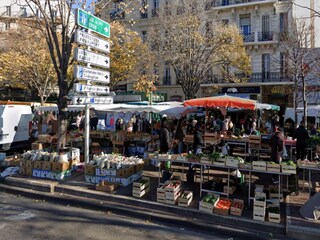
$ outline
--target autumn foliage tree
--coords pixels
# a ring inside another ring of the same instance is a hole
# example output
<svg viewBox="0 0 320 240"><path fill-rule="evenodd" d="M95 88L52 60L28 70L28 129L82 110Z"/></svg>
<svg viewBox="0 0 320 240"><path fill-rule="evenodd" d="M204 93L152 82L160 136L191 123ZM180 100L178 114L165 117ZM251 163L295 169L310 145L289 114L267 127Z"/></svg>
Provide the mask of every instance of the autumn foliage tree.
<svg viewBox="0 0 320 240"><path fill-rule="evenodd" d="M12 87L18 87L23 89L27 89L31 91L36 91L41 100L41 104L44 104L57 85L56 76L49 52L45 40L40 32L27 26L20 25L20 26L17 30L10 33L10 41L7 42L7 51L0 53L0 84Z"/></svg>
<svg viewBox="0 0 320 240"><path fill-rule="evenodd" d="M140 36L135 32L129 29L120 23L118 22L112 22L111 25L112 32L111 41L111 50L110 55L112 63L110 69L111 75L111 81L110 85L111 89L116 89L119 84L124 83L134 83L135 89L140 91L144 91L155 90L155 78L152 74L152 62L154 61L153 56L149 49L148 45L144 44Z"/></svg>
<svg viewBox="0 0 320 240"><path fill-rule="evenodd" d="M251 68L249 58L245 51L242 38L237 27L229 25L223 25L212 21L205 11L204 12L206 0L187 0L183 1L170 1L166 7L157 13L159 18L152 31L149 38L152 49L156 54L158 58L162 60L173 68L176 76L177 84L180 84L187 100L193 98L198 91L201 83L211 72L220 76L224 82L237 82L241 80L236 77L235 73L242 73L249 74Z"/></svg>

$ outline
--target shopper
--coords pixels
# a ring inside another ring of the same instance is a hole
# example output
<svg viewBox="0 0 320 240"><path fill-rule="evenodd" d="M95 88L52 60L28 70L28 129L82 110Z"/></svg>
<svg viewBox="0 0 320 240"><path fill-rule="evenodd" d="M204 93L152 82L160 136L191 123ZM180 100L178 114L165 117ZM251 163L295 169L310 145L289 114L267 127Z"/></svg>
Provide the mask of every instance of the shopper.
<svg viewBox="0 0 320 240"><path fill-rule="evenodd" d="M167 121L166 119L162 119L161 128L159 133L160 147L160 153L168 153L168 152L170 148L170 133L167 125Z"/></svg>
<svg viewBox="0 0 320 240"><path fill-rule="evenodd" d="M183 117L179 119L178 124L176 129L175 138L177 140L178 144L178 148L177 153L180 154L182 153L184 146L184 136L185 138L184 129L186 124L186 120L185 117Z"/></svg>
<svg viewBox="0 0 320 240"><path fill-rule="evenodd" d="M271 146L271 155L270 159L271 161L279 164L280 163L282 159L281 158L284 148L284 143L282 134L280 131L276 131L271 138L270 144ZM272 178L273 183L278 183L278 180L276 180L277 175L273 175Z"/></svg>
<svg viewBox="0 0 320 240"><path fill-rule="evenodd" d="M194 154L200 154L202 151L203 141L202 136L204 131L201 127L201 123L196 120L193 120L194 130L194 140L193 144Z"/></svg>
<svg viewBox="0 0 320 240"><path fill-rule="evenodd" d="M296 143L296 149L297 153L296 158L298 160L304 160L306 157L307 140L309 137L308 132L306 129L303 121L301 121L299 127L294 131L293 138L297 140Z"/></svg>

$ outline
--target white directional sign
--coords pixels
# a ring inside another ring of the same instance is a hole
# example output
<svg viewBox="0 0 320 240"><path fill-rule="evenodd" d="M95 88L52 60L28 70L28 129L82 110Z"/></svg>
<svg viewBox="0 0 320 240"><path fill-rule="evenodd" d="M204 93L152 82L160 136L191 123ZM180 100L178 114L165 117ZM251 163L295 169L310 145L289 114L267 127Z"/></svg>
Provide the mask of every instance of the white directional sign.
<svg viewBox="0 0 320 240"><path fill-rule="evenodd" d="M84 66L75 65L74 70L74 77L79 80L88 80L98 82L102 82L108 84L110 83L110 72L91 68L83 67Z"/></svg>
<svg viewBox="0 0 320 240"><path fill-rule="evenodd" d="M110 68L110 58L107 56L101 55L84 49L76 48L75 51L75 59L78 61L87 63L102 67L106 68Z"/></svg>
<svg viewBox="0 0 320 240"><path fill-rule="evenodd" d="M98 50L102 51L106 53L110 53L110 46L109 42L100 38L94 36L94 35L78 30L76 30L75 35L75 42L88 46L89 46Z"/></svg>
<svg viewBox="0 0 320 240"><path fill-rule="evenodd" d="M76 83L78 84L74 84L74 89L76 92L83 93L95 93L106 94L110 92L110 88L107 86L88 85L81 84Z"/></svg>
<svg viewBox="0 0 320 240"><path fill-rule="evenodd" d="M111 96L91 96L93 97L85 96L73 96L72 98L72 102L74 105L79 104L113 104L113 97Z"/></svg>

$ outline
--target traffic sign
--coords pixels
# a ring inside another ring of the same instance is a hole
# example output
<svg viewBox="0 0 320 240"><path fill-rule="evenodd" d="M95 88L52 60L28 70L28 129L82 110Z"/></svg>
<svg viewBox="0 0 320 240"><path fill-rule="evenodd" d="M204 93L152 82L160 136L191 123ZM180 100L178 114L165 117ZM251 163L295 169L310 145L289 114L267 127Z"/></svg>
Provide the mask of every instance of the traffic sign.
<svg viewBox="0 0 320 240"><path fill-rule="evenodd" d="M110 53L110 45L108 41L104 40L82 31L78 30L76 30L75 35L75 42L91 47L104 52L109 53Z"/></svg>
<svg viewBox="0 0 320 240"><path fill-rule="evenodd" d="M77 104L109 104L113 104L113 97L111 96L95 96L91 97L87 96L73 96L72 99L72 104L76 105Z"/></svg>
<svg viewBox="0 0 320 240"><path fill-rule="evenodd" d="M77 14L77 24L82 27L93 31L101 35L109 38L110 36L110 24L88 13L81 9L78 9Z"/></svg>
<svg viewBox="0 0 320 240"><path fill-rule="evenodd" d="M110 83L110 72L91 68L85 67L79 65L75 65L74 70L74 77L79 80L88 80L98 82L102 82L108 84Z"/></svg>
<svg viewBox="0 0 320 240"><path fill-rule="evenodd" d="M76 83L78 84L74 84L74 89L76 92L83 93L95 93L106 94L110 92L110 88L107 86L88 85L81 84Z"/></svg>
<svg viewBox="0 0 320 240"><path fill-rule="evenodd" d="M102 67L107 68L111 67L110 66L110 58L107 56L101 55L84 49L78 48L76 48L75 51L75 59L78 61L87 63Z"/></svg>

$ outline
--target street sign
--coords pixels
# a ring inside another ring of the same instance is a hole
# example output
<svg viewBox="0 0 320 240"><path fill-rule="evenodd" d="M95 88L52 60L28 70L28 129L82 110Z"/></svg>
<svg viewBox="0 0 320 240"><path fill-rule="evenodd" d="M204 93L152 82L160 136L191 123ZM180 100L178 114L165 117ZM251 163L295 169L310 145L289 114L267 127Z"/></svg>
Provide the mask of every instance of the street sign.
<svg viewBox="0 0 320 240"><path fill-rule="evenodd" d="M110 83L110 72L86 67L75 65L74 70L74 77L79 80L88 80L98 82L102 82L108 84Z"/></svg>
<svg viewBox="0 0 320 240"><path fill-rule="evenodd" d="M77 24L82 27L93 31L101 35L109 38L110 36L110 24L88 13L81 9L78 9L77 14Z"/></svg>
<svg viewBox="0 0 320 240"><path fill-rule="evenodd" d="M87 63L102 67L107 68L111 67L110 66L110 58L107 56L101 55L84 49L76 48L75 51L75 59L78 61Z"/></svg>
<svg viewBox="0 0 320 240"><path fill-rule="evenodd" d="M74 84L74 89L76 92L83 93L93 93L106 94L110 92L110 88L107 86L88 85L81 84L76 83L78 84Z"/></svg>
<svg viewBox="0 0 320 240"><path fill-rule="evenodd" d="M108 41L104 40L82 31L78 30L76 30L75 35L75 42L91 47L104 52L106 53L110 53L110 45Z"/></svg>
<svg viewBox="0 0 320 240"><path fill-rule="evenodd" d="M76 105L79 104L113 104L113 97L111 96L91 96L93 97L87 96L73 96L72 99L72 104Z"/></svg>

